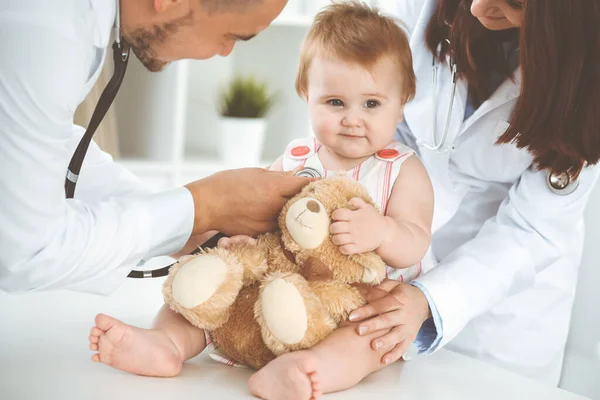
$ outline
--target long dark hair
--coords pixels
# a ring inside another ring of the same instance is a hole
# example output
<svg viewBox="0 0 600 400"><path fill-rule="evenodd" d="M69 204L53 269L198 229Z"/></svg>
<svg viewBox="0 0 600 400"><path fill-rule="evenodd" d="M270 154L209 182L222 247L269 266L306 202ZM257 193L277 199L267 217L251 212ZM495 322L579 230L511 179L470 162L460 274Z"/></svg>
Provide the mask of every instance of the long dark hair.
<svg viewBox="0 0 600 400"><path fill-rule="evenodd" d="M490 85L492 73L496 73L508 78L513 77L501 43L507 40L518 41L522 79L521 92L513 113L508 130L499 138L497 143L514 143L520 148L526 148L533 156L537 168L557 173L567 172L576 178L586 164L596 164L600 158L600 6L598 1L527 0L521 29L495 32L487 29L470 13L471 0L440 0L440 4L427 29L425 42L434 55L439 44L449 37L460 78L467 81L474 104L478 106L489 97L494 89ZM445 60L451 46L442 45L440 61Z"/></svg>

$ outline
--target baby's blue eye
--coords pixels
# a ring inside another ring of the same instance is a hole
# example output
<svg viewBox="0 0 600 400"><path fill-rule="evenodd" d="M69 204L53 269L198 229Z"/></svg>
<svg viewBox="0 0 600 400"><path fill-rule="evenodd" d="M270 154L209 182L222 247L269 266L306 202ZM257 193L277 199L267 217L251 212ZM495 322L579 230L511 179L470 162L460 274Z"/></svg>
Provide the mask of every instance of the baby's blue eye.
<svg viewBox="0 0 600 400"><path fill-rule="evenodd" d="M343 102L341 100L337 99L333 99L328 101L329 104L336 107L340 107L343 106Z"/></svg>

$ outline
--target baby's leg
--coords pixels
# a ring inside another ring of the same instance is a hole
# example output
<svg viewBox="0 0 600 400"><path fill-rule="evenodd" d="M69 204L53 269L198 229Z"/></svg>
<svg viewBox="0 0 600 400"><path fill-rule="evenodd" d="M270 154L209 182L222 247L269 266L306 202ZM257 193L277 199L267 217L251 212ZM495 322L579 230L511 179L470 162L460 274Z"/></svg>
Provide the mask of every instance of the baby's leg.
<svg viewBox="0 0 600 400"><path fill-rule="evenodd" d="M180 315L174 312L164 305L155 318L152 329L143 329L131 326L111 317L99 313L95 320L96 324L91 330L89 338L91 350L99 352L92 356L93 361L100 362L124 371L147 376L169 377L178 375L181 370L183 362L199 354L206 347L204 331L192 325Z"/></svg>
<svg viewBox="0 0 600 400"><path fill-rule="evenodd" d="M319 397L323 393L328 393L347 389L355 385L371 373L382 368L381 359L392 348L383 348L376 351L372 350L371 343L373 339L384 335L388 332L384 330L360 337L356 332L356 324L349 324L337 329L324 340L311 349L285 354L272 361L250 378L249 384L251 392L258 397L269 400L279 400L292 399L307 400Z"/></svg>

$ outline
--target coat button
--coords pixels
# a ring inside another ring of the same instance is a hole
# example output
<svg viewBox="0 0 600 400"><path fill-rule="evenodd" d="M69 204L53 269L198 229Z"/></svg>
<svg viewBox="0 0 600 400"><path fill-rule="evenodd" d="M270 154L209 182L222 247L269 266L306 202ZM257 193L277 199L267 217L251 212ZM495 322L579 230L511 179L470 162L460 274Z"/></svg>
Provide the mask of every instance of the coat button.
<svg viewBox="0 0 600 400"><path fill-rule="evenodd" d="M377 153L377 156L382 159L391 159L395 158L399 156L399 152L397 150L393 149L383 149Z"/></svg>
<svg viewBox="0 0 600 400"><path fill-rule="evenodd" d="M290 154L295 157L299 157L307 155L310 151L309 147L305 146L299 146L295 147L290 150Z"/></svg>

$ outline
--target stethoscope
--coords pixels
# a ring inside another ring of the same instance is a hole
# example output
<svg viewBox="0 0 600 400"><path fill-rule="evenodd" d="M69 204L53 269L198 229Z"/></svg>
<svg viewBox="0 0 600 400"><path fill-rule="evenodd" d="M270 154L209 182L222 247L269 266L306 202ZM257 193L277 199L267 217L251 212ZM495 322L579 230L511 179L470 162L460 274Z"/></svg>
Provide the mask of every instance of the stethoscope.
<svg viewBox="0 0 600 400"><path fill-rule="evenodd" d="M116 15L114 27L115 40L113 44L114 73L106 87L103 91L91 117L90 122L70 161L67 171L65 181L65 192L66 198L73 198L76 185L84 158L93 136L96 130L115 98L122 82L127 68L129 57L130 47L126 40L121 36L120 21L120 5L118 0L116 1ZM128 275L129 278L151 278L162 277L168 275L170 268L178 262L176 262L164 267L151 270L132 270ZM215 247L219 239L225 235L218 233L205 242L193 252L190 254L196 254L200 252L202 248Z"/></svg>
<svg viewBox="0 0 600 400"><path fill-rule="evenodd" d="M451 120L454 100L456 95L457 77L457 67L452 52L450 52L449 63L451 74L452 85L451 90L451 95L447 113L445 126L440 141L436 143L437 123L437 95L438 67L435 57L440 55L442 44L441 42L437 48L437 54L432 55L432 116L433 114L432 123L431 140L432 146L422 141L422 145L429 150L441 153L449 151L447 144L448 133ZM450 45L450 39L445 39L446 43Z"/></svg>
<svg viewBox="0 0 600 400"><path fill-rule="evenodd" d="M436 139L437 127L437 100L438 66L435 59L439 57L443 43L441 41L437 48L436 54L432 55L432 117L431 146L424 141L419 143L428 150L440 153L444 153L450 151L453 147L447 145L449 128L452 115L453 104L456 96L457 78L457 66L452 51L449 52L449 65L451 72L451 79L452 83L451 90L451 95L447 112L446 120L443 132L438 143ZM546 183L550 191L555 194L563 196L573 193L579 185L579 180L573 178L568 172L556 173L549 173L547 175ZM445 39L446 43L451 46L450 39Z"/></svg>

